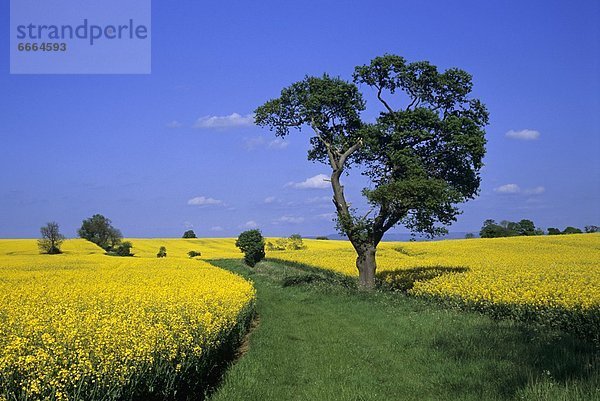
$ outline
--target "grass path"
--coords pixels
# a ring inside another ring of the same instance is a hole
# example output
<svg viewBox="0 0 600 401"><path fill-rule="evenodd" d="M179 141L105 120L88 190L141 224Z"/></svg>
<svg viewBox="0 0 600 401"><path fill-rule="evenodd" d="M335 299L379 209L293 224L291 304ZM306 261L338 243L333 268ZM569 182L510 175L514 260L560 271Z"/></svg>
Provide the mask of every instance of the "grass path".
<svg viewBox="0 0 600 401"><path fill-rule="evenodd" d="M597 368L598 358L592 347L557 333L541 334L511 322L496 322L482 315L444 309L428 302L388 293L362 294L327 283L308 284L282 287L282 280L304 274L301 268L283 265L272 261L263 262L251 270L235 260L216 260L211 263L254 280L258 293L258 309L260 324L250 336L248 352L229 370L211 400L475 400L535 399L544 400L600 400L600 375Z"/></svg>

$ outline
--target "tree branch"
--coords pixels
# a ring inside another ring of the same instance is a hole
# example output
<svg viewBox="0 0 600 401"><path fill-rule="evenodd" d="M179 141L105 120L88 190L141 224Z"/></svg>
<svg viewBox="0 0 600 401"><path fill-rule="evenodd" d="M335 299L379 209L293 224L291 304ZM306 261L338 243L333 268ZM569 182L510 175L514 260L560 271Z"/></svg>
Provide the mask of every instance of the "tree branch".
<svg viewBox="0 0 600 401"><path fill-rule="evenodd" d="M326 141L323 137L320 129L318 128L317 127L315 122L314 119L311 119L311 123L310 125L313 130L317 136L320 141L325 145L327 149L330 149L331 148L331 144Z"/></svg>
<svg viewBox="0 0 600 401"><path fill-rule="evenodd" d="M348 157L350 156L357 150L362 146L363 142L362 137L361 139L360 139L353 145L342 154L341 155L339 159L339 164L342 168L343 167Z"/></svg>
<svg viewBox="0 0 600 401"><path fill-rule="evenodd" d="M412 90L407 88L407 91L412 99L411 103L407 106L405 110L407 111L416 104L419 98L420 97L416 96Z"/></svg>
<svg viewBox="0 0 600 401"><path fill-rule="evenodd" d="M329 161L331 166L333 170L339 169L340 164L338 160L340 155L335 151L330 143L326 141L320 131L316 126L314 119L311 119L311 123L310 125L319 140L326 148Z"/></svg>
<svg viewBox="0 0 600 401"><path fill-rule="evenodd" d="M367 218L374 210L374 208L371 208L362 218L363 220Z"/></svg>
<svg viewBox="0 0 600 401"><path fill-rule="evenodd" d="M382 97L381 95L383 87L377 86L376 87L378 90L377 97L382 104L383 104L388 111L389 113L393 114L394 112L392 108L389 105Z"/></svg>

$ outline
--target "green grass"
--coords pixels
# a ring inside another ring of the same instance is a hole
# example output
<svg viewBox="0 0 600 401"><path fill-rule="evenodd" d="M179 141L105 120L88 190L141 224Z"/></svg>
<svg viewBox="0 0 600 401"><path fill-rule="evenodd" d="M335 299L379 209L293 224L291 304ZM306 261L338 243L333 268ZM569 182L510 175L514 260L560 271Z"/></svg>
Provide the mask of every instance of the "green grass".
<svg viewBox="0 0 600 401"><path fill-rule="evenodd" d="M599 356L594 347L562 333L537 332L535 328L508 321L495 321L483 315L444 308L433 303L389 292L359 293L328 276L316 274L301 267L266 261L251 269L236 260L213 260L213 264L242 275L254 281L258 294L259 323L249 337L247 352L227 371L219 387L211 396L210 400L468 400L600 400L600 374L598 370Z"/></svg>

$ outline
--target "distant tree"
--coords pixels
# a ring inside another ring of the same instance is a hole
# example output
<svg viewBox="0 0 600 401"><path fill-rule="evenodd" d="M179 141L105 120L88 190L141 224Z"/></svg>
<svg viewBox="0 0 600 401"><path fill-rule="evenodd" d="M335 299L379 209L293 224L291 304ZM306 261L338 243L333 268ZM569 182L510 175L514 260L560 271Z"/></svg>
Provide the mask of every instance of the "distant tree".
<svg viewBox="0 0 600 401"><path fill-rule="evenodd" d="M199 256L201 256L201 252L192 250L193 251L189 251L188 254L189 257L192 258Z"/></svg>
<svg viewBox="0 0 600 401"><path fill-rule="evenodd" d="M268 101L256 109L255 123L260 126L268 126L278 137L286 137L294 128L304 133L306 127L311 129L308 159L330 165L330 179L337 216L337 229L348 237L357 255L356 262L361 290L372 290L375 285L377 247L386 232L400 224L412 231L433 236L448 232L443 226L451 224L459 213L458 204L474 198L478 192L483 157L485 153L485 127L488 123L488 113L483 103L472 96L472 76L464 71L454 67L440 72L437 67L426 61L409 63L403 57L388 54L375 58L368 64L356 67L352 82L328 75L307 77L283 89L279 97ZM347 200L341 178L353 166L357 166L371 184L362 191L370 207L368 213L359 213ZM375 92L382 110L373 121L362 116L367 106L358 85Z"/></svg>
<svg viewBox="0 0 600 401"><path fill-rule="evenodd" d="M484 227L492 225L497 225L495 221L496 220L490 219L486 219L483 223L483 227Z"/></svg>
<svg viewBox="0 0 600 401"><path fill-rule="evenodd" d="M189 238L187 239L193 238L197 238L197 237L194 231L190 229L190 230L185 231L182 237L183 238Z"/></svg>
<svg viewBox="0 0 600 401"><path fill-rule="evenodd" d="M582 233L582 230L578 228L570 226L569 226L565 228L562 233L565 234L578 234Z"/></svg>
<svg viewBox="0 0 600 401"><path fill-rule="evenodd" d="M543 230L536 228L534 222L527 219L523 219L518 222L512 222L507 220L503 220L497 225L494 220L489 219L484 221L483 227L480 232L480 236L483 238L491 238L517 236L526 236L543 235Z"/></svg>
<svg viewBox="0 0 600 401"><path fill-rule="evenodd" d="M472 239L476 236L472 233L468 233L465 235L465 239Z"/></svg>
<svg viewBox="0 0 600 401"><path fill-rule="evenodd" d="M121 242L115 247L111 250L107 252L109 255L114 256L119 256L123 257L134 256L131 252L131 247L132 249L133 245L130 241L124 241L122 242Z"/></svg>
<svg viewBox="0 0 600 401"><path fill-rule="evenodd" d="M585 226L585 232L588 233L595 233L600 231L600 227L593 225L587 225L589 226Z"/></svg>
<svg viewBox="0 0 600 401"><path fill-rule="evenodd" d="M252 230L248 230L241 233L236 241L235 245L244 253L244 260L247 265L253 267L265 257L265 241L259 229L254 229Z"/></svg>
<svg viewBox="0 0 600 401"><path fill-rule="evenodd" d="M41 253L52 254L60 254L61 252L60 248L65 238L60 232L58 223L54 222L49 222L44 226L40 228L41 235L41 239L38 240L38 246Z"/></svg>
<svg viewBox="0 0 600 401"><path fill-rule="evenodd" d="M78 231L78 235L83 238L96 244L107 251L113 250L119 245L122 238L122 233L111 225L111 220L99 214L95 214L90 218L84 220L81 227Z"/></svg>
<svg viewBox="0 0 600 401"><path fill-rule="evenodd" d="M485 220L482 228L480 231L480 238L495 238L508 236L508 229L505 227L496 223L493 219Z"/></svg>
<svg viewBox="0 0 600 401"><path fill-rule="evenodd" d="M506 227L505 236L509 237L512 236L516 236L521 235L521 227L519 222L513 222L509 221Z"/></svg>
<svg viewBox="0 0 600 401"><path fill-rule="evenodd" d="M546 230L548 231L548 235L559 235L563 233L557 228L550 227Z"/></svg>
<svg viewBox="0 0 600 401"><path fill-rule="evenodd" d="M536 229L534 224L533 221L527 219L523 219L517 223L517 225L516 230L518 235L525 236L531 236L536 235Z"/></svg>
<svg viewBox="0 0 600 401"><path fill-rule="evenodd" d="M304 249L304 245L302 237L300 234L293 234L288 238L287 245L287 249L292 250L297 250Z"/></svg>
<svg viewBox="0 0 600 401"><path fill-rule="evenodd" d="M319 240L328 240L330 239L326 236L318 236L314 239Z"/></svg>
<svg viewBox="0 0 600 401"><path fill-rule="evenodd" d="M156 256L158 257L156 258L162 258L167 257L167 253L166 248L165 246L161 246Z"/></svg>

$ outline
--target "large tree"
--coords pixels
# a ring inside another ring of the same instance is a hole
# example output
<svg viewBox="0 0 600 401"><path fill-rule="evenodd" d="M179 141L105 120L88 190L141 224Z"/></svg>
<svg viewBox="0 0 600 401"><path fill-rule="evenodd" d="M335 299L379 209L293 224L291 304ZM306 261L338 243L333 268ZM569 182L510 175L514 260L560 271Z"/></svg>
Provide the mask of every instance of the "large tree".
<svg viewBox="0 0 600 401"><path fill-rule="evenodd" d="M452 223L460 212L456 205L476 196L480 183L479 172L485 152L485 127L488 122L488 113L482 102L471 97L472 77L463 70L452 68L442 72L428 62L408 62L400 56L385 55L373 59L370 64L356 67L352 83L332 76L308 77L283 89L279 97L268 101L256 109L256 124L269 127L279 137L286 137L292 128L300 130L305 127L311 128L309 160L322 162L331 166L331 183L339 230L347 235L357 253L357 266L361 288L374 288L376 268L376 249L385 232L400 223L412 231L433 236L445 232L444 226ZM361 172L370 179L371 185L362 191L369 205L369 210L361 214L348 203L340 179L352 165L358 166ZM371 123L360 116L367 107L357 84L363 84L370 88L381 106L379 116Z"/></svg>
<svg viewBox="0 0 600 401"><path fill-rule="evenodd" d="M115 248L120 244L122 237L121 231L112 226L111 220L100 214L94 214L91 218L85 219L82 223L82 225L78 231L78 235L83 238L96 244L105 250L109 251Z"/></svg>

